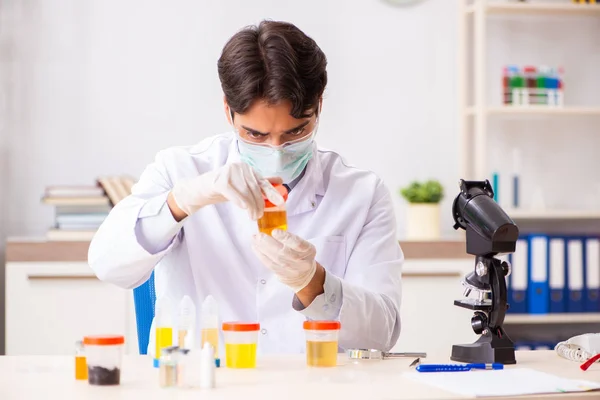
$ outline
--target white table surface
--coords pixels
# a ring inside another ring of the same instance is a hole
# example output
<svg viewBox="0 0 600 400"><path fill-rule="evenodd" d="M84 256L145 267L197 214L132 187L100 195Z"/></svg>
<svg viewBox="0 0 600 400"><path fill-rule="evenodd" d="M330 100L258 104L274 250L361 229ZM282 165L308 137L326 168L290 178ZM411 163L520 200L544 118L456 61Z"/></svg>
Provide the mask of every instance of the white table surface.
<svg viewBox="0 0 600 400"><path fill-rule="evenodd" d="M338 367L330 368L306 368L304 355L265 357L260 358L256 370L237 370L221 368L216 371L217 388L210 390L202 390L197 387L186 389L159 387L158 370L151 367L151 360L146 356L125 356L123 362L120 386L98 387L88 385L87 381L75 381L74 376L74 358L66 356L0 356L0 400L25 399L237 399L258 399L309 400L327 398L344 400L351 399L373 400L378 399L457 399L461 396L420 384L402 376L403 372L408 371L412 359L373 361L358 365L350 363L341 355ZM552 351L519 351L517 355L517 364L506 368L524 367L555 374L562 377L600 382L600 364L595 364L586 372L580 370L578 363L561 359ZM532 398L569 399L600 399L600 392L538 396ZM426 363L450 363L449 359L430 357L422 360Z"/></svg>

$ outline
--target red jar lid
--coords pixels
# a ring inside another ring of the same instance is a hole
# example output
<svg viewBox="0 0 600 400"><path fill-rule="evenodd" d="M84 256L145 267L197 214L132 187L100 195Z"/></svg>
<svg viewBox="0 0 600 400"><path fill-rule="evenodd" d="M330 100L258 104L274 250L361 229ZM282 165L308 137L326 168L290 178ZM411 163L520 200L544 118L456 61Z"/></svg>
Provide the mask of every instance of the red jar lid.
<svg viewBox="0 0 600 400"><path fill-rule="evenodd" d="M342 327L339 321L304 321L303 326L305 330L338 330Z"/></svg>
<svg viewBox="0 0 600 400"><path fill-rule="evenodd" d="M120 335L100 335L96 336L85 336L83 340L84 345L115 345L124 344L124 336Z"/></svg>
<svg viewBox="0 0 600 400"><path fill-rule="evenodd" d="M284 201L287 201L288 195L288 191L286 187L284 185L280 184L274 184L273 187L281 194L284 199ZM265 207L268 208L273 207L277 207L267 199L264 193L263 194L263 198L265 202Z"/></svg>
<svg viewBox="0 0 600 400"><path fill-rule="evenodd" d="M260 324L258 323L234 322L224 322L222 325L222 331L237 331L241 332L258 331L260 328Z"/></svg>

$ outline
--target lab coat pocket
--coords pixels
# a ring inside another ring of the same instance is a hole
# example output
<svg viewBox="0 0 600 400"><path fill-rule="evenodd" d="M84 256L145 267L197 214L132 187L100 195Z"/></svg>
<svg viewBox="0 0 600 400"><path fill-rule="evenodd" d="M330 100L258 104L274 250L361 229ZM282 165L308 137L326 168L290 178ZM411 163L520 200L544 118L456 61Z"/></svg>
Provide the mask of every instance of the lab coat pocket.
<svg viewBox="0 0 600 400"><path fill-rule="evenodd" d="M341 278L344 278L346 267L346 245L344 236L325 236L309 239L308 240L316 247L316 261L322 265L326 270Z"/></svg>

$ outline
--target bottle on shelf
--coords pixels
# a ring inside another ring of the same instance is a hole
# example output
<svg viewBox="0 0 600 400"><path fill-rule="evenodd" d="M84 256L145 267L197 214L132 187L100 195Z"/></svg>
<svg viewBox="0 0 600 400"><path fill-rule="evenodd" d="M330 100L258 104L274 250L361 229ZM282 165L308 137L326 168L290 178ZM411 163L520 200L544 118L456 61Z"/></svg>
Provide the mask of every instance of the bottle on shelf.
<svg viewBox="0 0 600 400"><path fill-rule="evenodd" d="M511 104L512 100L511 101L510 80L510 76L509 69L506 65L503 69L502 83L503 91L503 104L506 105Z"/></svg>
<svg viewBox="0 0 600 400"><path fill-rule="evenodd" d="M548 81L550 73L550 67L543 65L539 67L537 77L538 99L538 105L548 105L548 91L547 89L548 85Z"/></svg>
<svg viewBox="0 0 600 400"><path fill-rule="evenodd" d="M524 74L524 85L523 94L522 101L523 99L522 105L537 105L538 103L537 72L535 66L526 66L523 68Z"/></svg>
<svg viewBox="0 0 600 400"><path fill-rule="evenodd" d="M523 93L525 86L525 79L518 66L512 64L509 68L509 83L511 91L511 95L512 105L523 105Z"/></svg>

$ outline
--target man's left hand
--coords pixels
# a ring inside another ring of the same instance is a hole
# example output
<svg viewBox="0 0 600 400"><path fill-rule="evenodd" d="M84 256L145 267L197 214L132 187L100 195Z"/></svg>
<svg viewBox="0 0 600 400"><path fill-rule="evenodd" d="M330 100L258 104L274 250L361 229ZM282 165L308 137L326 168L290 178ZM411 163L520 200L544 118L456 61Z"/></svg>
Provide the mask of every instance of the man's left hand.
<svg viewBox="0 0 600 400"><path fill-rule="evenodd" d="M272 232L272 236L261 233L254 236L253 249L259 258L267 268L273 271L280 281L290 287L297 293L306 288L313 280L316 272L322 270L322 267L315 261L316 251L315 247L309 242L304 240L297 236L282 230L277 229ZM322 288L323 283L321 282L320 292Z"/></svg>

